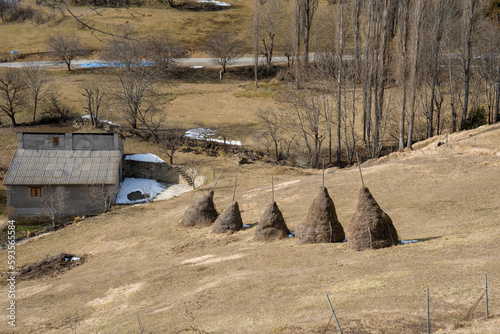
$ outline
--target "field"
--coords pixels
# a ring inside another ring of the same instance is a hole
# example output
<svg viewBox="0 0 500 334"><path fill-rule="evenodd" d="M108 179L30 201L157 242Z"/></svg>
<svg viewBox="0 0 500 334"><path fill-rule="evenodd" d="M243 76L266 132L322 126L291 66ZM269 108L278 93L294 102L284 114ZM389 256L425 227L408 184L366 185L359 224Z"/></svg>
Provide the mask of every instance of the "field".
<svg viewBox="0 0 500 334"><path fill-rule="evenodd" d="M500 170L500 125L449 135L449 146L436 145L446 137L436 137L423 142L418 150L394 154L362 164L364 181L380 205L391 217L401 239L420 242L378 250L357 252L349 250L346 243L332 244L298 245L294 239L266 243L252 242L255 226L270 198L270 178L274 174L275 198L292 232L304 217L321 182L321 172L258 162L240 166L236 199L240 205L244 222L249 228L231 235L212 235L209 228L184 228L179 224L184 212L191 202L213 186L212 170L225 170L215 192L216 207L220 212L230 203L235 166L231 158L203 157L204 173L211 178L202 188L166 201L131 207L119 207L104 215L87 219L51 234L18 245L16 254L19 267L65 251L86 258L85 263L59 276L17 282L17 333L184 333L337 333L324 293L328 292L345 333L423 333L426 329L426 287L430 290L432 332L455 333L495 333L499 326L499 308L500 265L498 261L498 174ZM334 201L339 219L345 230L355 209L360 182L357 167L325 170L325 183ZM484 319L484 299L469 320L464 317L483 292L484 274L488 274L490 319ZM185 162L193 157L182 152L178 158ZM11 331L3 320L0 331ZM2 285L0 294L7 295L7 287ZM138 144L133 149L149 149Z"/></svg>
<svg viewBox="0 0 500 334"><path fill-rule="evenodd" d="M106 8L99 8L96 12L86 6L69 6L73 13L87 24L97 29L112 33L121 34L125 29L133 31L133 36L142 37L159 33L168 34L188 48L192 54L199 54L207 40L213 32L219 29L226 29L230 26L232 31L242 40L248 40L251 35L251 24L254 2L246 0L234 0L230 9L211 12L197 12L174 9L166 7L160 8L153 7L124 9ZM0 55L6 56L12 50L24 53L42 52L47 51L46 38L56 31L74 32L80 39L84 48L95 50L101 48L110 37L99 33L91 34L88 28L83 27L67 12L56 11L56 19L47 21L37 25L33 22L19 23L8 23L2 24L2 32L0 36ZM52 12L47 7L37 6L33 0L26 0L22 4L47 13Z"/></svg>

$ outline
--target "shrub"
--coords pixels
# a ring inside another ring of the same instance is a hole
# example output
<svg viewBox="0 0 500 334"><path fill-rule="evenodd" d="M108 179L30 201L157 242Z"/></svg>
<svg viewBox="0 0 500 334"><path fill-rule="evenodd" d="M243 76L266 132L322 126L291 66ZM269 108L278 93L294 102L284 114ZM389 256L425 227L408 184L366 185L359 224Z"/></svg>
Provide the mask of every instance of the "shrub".
<svg viewBox="0 0 500 334"><path fill-rule="evenodd" d="M475 107L470 109L469 113L465 121L462 122L462 130L467 130L474 129L486 124L487 122L487 115L486 111L484 107Z"/></svg>

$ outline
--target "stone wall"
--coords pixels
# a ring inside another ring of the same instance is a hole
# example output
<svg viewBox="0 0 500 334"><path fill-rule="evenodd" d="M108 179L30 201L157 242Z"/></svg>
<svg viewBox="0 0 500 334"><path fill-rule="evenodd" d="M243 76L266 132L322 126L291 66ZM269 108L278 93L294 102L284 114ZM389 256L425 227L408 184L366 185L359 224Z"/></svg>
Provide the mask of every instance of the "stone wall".
<svg viewBox="0 0 500 334"><path fill-rule="evenodd" d="M189 180L182 176L180 169L171 165L164 163L145 162L141 161L127 160L123 160L122 167L123 178L131 178L129 177L138 178L153 179L163 183L172 184L189 184Z"/></svg>

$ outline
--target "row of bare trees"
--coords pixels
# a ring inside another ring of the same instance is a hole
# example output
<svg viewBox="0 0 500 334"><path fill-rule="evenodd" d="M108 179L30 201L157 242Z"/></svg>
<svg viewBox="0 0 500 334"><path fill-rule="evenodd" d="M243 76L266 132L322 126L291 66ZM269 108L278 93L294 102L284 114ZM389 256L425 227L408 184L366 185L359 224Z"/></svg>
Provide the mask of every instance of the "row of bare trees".
<svg viewBox="0 0 500 334"><path fill-rule="evenodd" d="M293 121L310 166L318 166L324 141L328 142L327 156L330 163L336 158L336 163L352 162L357 143L362 141L370 156L378 157L389 139L396 141L398 149L411 148L415 141L447 131L453 132L486 122L497 122L500 99L500 34L498 13L492 10L492 2L485 0L466 0L458 2L451 0L339 0L323 4L308 0L293 0L293 8L284 14L279 9L286 3L281 0L268 0L255 4L260 43L255 45L266 58L267 66L271 66L273 51L276 39L286 40L285 31L293 31L294 40L289 43L293 51L282 51L291 55L294 66L287 79L289 84L281 95L291 106L285 117L289 125ZM315 46L314 63L309 62L309 46L312 40ZM322 22L312 28L313 19ZM360 130L354 125L361 120Z"/></svg>

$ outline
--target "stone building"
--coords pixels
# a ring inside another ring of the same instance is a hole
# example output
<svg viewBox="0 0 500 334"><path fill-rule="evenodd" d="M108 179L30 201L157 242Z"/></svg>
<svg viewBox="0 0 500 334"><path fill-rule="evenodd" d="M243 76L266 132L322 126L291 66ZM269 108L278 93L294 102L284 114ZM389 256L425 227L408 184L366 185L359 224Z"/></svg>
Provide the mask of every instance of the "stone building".
<svg viewBox="0 0 500 334"><path fill-rule="evenodd" d="M7 188L7 202L10 219L20 219L28 217L45 217L48 209L52 210L58 218L102 213L107 203L114 201L120 185L123 153L123 140L118 134L108 133L18 133L18 148L15 153L3 183Z"/></svg>

